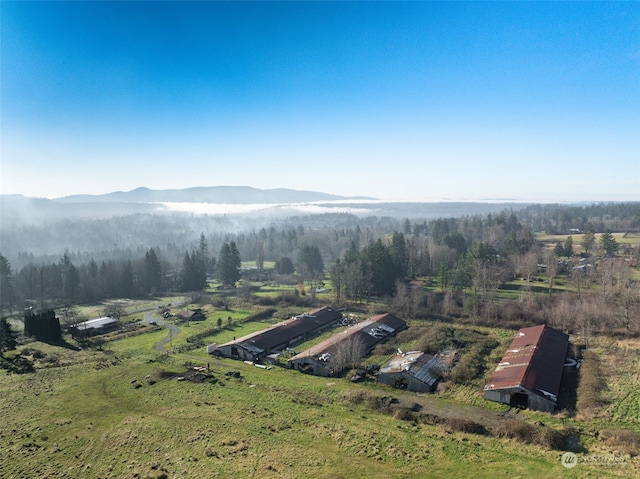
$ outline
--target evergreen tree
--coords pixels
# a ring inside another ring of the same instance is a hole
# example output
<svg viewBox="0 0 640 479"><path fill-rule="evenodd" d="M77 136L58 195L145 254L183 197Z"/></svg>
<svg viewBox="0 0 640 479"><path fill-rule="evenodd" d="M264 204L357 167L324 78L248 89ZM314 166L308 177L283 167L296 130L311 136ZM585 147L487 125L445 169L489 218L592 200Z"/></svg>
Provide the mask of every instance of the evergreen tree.
<svg viewBox="0 0 640 479"><path fill-rule="evenodd" d="M352 240L349 244L348 248L345 254L344 261L345 264L348 264L357 262L359 258L359 253L358 249L354 240Z"/></svg>
<svg viewBox="0 0 640 479"><path fill-rule="evenodd" d="M72 263L69 255L65 252L60 261L60 270L62 282L62 292L65 306L69 306L75 302L78 288L80 284L80 280L78 272L76 268Z"/></svg>
<svg viewBox="0 0 640 479"><path fill-rule="evenodd" d="M283 257L276 261L275 265L275 269L278 274L284 275L288 275L293 274L294 268L293 261L288 257Z"/></svg>
<svg viewBox="0 0 640 479"><path fill-rule="evenodd" d="M24 317L24 329L25 335L32 336L41 341L48 342L58 342L62 339L60 323L53 310L48 310L35 315L32 311L27 311Z"/></svg>
<svg viewBox="0 0 640 479"><path fill-rule="evenodd" d="M396 269L396 274L399 278L403 278L407 277L409 268L409 255L405 238L403 233L394 232L392 236L390 250Z"/></svg>
<svg viewBox="0 0 640 479"><path fill-rule="evenodd" d="M13 306L14 294L14 277L10 262L6 257L0 254L0 317L5 310L10 312Z"/></svg>
<svg viewBox="0 0 640 479"><path fill-rule="evenodd" d="M612 234L608 229L600 236L600 244L604 251L606 257L613 257L618 250L619 246L617 242Z"/></svg>
<svg viewBox="0 0 640 479"><path fill-rule="evenodd" d="M466 241L463 235L457 231L453 233L449 234L444 238L444 242L448 247L457 251L459 255L465 254L467 250L467 246Z"/></svg>
<svg viewBox="0 0 640 479"><path fill-rule="evenodd" d="M210 256L206 239L204 233L201 233L198 252L199 259L202 263L202 266L206 276L207 273L212 273L215 263Z"/></svg>
<svg viewBox="0 0 640 479"><path fill-rule="evenodd" d="M16 338L17 334L11 327L8 321L4 316L0 320L0 356L3 356L4 351L14 350L17 344Z"/></svg>
<svg viewBox="0 0 640 479"><path fill-rule="evenodd" d="M226 286L233 287L240 278L241 258L235 242L234 241L228 242L225 241L222 246L217 264L218 268L218 279Z"/></svg>
<svg viewBox="0 0 640 479"><path fill-rule="evenodd" d="M298 272L303 278L318 279L322 277L324 273L324 265L322 257L318 247L316 246L305 245L300 249L297 260L296 267Z"/></svg>
<svg viewBox="0 0 640 479"><path fill-rule="evenodd" d="M141 281L141 285L144 291L148 292L153 294L161 288L162 284L162 268L155 251L152 247L145 253L145 257L143 265L143 269Z"/></svg>
<svg viewBox="0 0 640 479"><path fill-rule="evenodd" d="M138 293L137 290L132 265L130 259L122 267L119 277L119 288L120 294L118 295L129 298L136 297Z"/></svg>
<svg viewBox="0 0 640 479"><path fill-rule="evenodd" d="M568 257L572 257L574 253L573 246L573 239L571 235L567 237L567 238L564 245L564 256Z"/></svg>
<svg viewBox="0 0 640 479"><path fill-rule="evenodd" d="M555 246L554 249L554 254L558 257L566 256L565 255L565 250L563 245L562 242L558 241Z"/></svg>
<svg viewBox="0 0 640 479"><path fill-rule="evenodd" d="M380 296L387 296L393 294L396 282L400 277L389 248L382 243L380 238L376 242L363 248L360 254L360 263L366 277L370 278L370 294Z"/></svg>
<svg viewBox="0 0 640 479"><path fill-rule="evenodd" d="M182 291L196 291L204 289L206 286L206 275L203 264L198 253L194 250L191 255L186 251L180 274L180 282L179 289Z"/></svg>

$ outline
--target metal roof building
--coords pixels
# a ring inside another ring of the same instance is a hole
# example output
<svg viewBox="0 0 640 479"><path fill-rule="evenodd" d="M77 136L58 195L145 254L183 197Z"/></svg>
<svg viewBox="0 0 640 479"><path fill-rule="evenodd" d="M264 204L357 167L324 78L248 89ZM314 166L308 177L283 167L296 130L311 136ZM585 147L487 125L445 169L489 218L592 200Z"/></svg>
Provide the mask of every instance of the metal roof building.
<svg viewBox="0 0 640 479"><path fill-rule="evenodd" d="M214 354L236 359L255 361L260 360L272 352L279 351L303 341L311 335L323 330L335 324L343 315L339 312L327 307L323 307L294 317L263 330L253 333L218 346L213 350Z"/></svg>
<svg viewBox="0 0 640 479"><path fill-rule="evenodd" d="M516 407L525 407L538 410L553 412L556 406L568 345L568 335L544 325L521 329L511 344L491 377L485 385L485 399L503 403Z"/></svg>
<svg viewBox="0 0 640 479"><path fill-rule="evenodd" d="M73 337L83 337L100 334L112 331L118 328L120 324L117 318L110 317L103 317L82 322L68 328Z"/></svg>
<svg viewBox="0 0 640 479"><path fill-rule="evenodd" d="M442 358L438 356L433 356L420 351L410 351L412 352L400 353L392 358L377 374L378 382L386 384L398 388L406 389L410 391L425 392L431 392L441 377L446 365Z"/></svg>
<svg viewBox="0 0 640 479"><path fill-rule="evenodd" d="M357 341L362 348L362 353L368 353L377 345L407 327L405 321L389 313L386 313L371 317L354 326L323 341L289 359L288 363L290 367L304 371L309 371L316 375L323 376L330 376L341 371L335 371L336 361L332 359L341 347L349 341Z"/></svg>

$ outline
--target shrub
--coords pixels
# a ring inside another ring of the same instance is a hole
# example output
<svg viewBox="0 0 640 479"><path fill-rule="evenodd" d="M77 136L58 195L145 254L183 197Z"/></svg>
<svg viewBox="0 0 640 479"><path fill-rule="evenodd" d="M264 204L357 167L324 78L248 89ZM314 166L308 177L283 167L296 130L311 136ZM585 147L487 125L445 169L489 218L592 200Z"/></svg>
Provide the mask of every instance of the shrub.
<svg viewBox="0 0 640 479"><path fill-rule="evenodd" d="M509 419L500 423L500 425L496 428L494 432L497 437L508 438L517 440L517 441L529 444L537 442L536 441L537 432L534 426L522 420L516 419Z"/></svg>
<svg viewBox="0 0 640 479"><path fill-rule="evenodd" d="M444 425L447 430L472 434L484 435L488 434L487 429L481 424L475 422L471 420L459 418L449 418L444 420Z"/></svg>
<svg viewBox="0 0 640 479"><path fill-rule="evenodd" d="M47 355L41 351L37 349L32 349L31 352L32 357L35 359L41 359L45 357Z"/></svg>
<svg viewBox="0 0 640 479"><path fill-rule="evenodd" d="M538 426L530 424L522 420L514 419L504 420L495 430L494 434L498 437L510 438L528 444L536 444L552 450L565 450L570 449L570 445L572 438L578 434L576 430L570 428L558 430L543 426Z"/></svg>
<svg viewBox="0 0 640 479"><path fill-rule="evenodd" d="M565 451L571 449L572 438L578 435L578 432L572 428L559 430L547 427L539 427L538 434L537 443L542 446L552 450Z"/></svg>
<svg viewBox="0 0 640 479"><path fill-rule="evenodd" d="M347 399L352 403L362 405L370 409L381 412L390 412L392 405L397 403L397 399L386 396L379 396L364 390L354 390L347 395Z"/></svg>
<svg viewBox="0 0 640 479"><path fill-rule="evenodd" d="M500 344L495 339L487 338L472 346L467 353L463 355L450 372L450 378L454 383L465 384L470 382L479 377L483 374L485 367L485 356L489 353Z"/></svg>
<svg viewBox="0 0 640 479"><path fill-rule="evenodd" d="M412 411L408 409L402 408L396 408L393 414L394 419L396 419L406 421L412 421L417 418L416 417L415 413Z"/></svg>

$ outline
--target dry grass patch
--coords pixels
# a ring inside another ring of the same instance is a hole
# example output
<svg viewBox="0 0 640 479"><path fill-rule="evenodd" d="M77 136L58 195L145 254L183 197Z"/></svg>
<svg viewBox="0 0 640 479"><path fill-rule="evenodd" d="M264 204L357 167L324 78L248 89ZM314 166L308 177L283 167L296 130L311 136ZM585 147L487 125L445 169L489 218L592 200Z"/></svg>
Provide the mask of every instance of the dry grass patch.
<svg viewBox="0 0 640 479"><path fill-rule="evenodd" d="M622 454L627 454L631 456L636 456L640 455L640 434L634 431L618 429L606 429L600 432L599 437L607 446Z"/></svg>

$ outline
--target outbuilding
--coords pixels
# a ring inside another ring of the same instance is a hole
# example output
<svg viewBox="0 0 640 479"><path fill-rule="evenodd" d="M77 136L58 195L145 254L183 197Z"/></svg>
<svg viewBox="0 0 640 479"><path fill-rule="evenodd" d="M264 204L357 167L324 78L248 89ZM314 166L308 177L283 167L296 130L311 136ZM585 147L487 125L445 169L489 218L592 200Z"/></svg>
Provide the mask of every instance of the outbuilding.
<svg viewBox="0 0 640 479"><path fill-rule="evenodd" d="M111 317L102 317L75 324L75 325L68 328L74 338L82 338L106 333L117 329L120 325L119 321L115 318Z"/></svg>
<svg viewBox="0 0 640 479"><path fill-rule="evenodd" d="M216 347L213 351L214 355L255 362L263 360L269 354L280 351L304 341L310 337L336 324L343 317L340 312L327 307L323 307L297 316L260 331L239 338Z"/></svg>
<svg viewBox="0 0 640 479"><path fill-rule="evenodd" d="M489 380L484 387L485 399L517 407L553 412L556 407L568 346L568 335L545 325L520 329Z"/></svg>
<svg viewBox="0 0 640 479"><path fill-rule="evenodd" d="M378 382L398 388L419 392L432 392L440 379L446 367L445 361L438 355L433 355L427 354L421 351L411 351L409 352L399 353L390 360L385 366L381 368L377 375Z"/></svg>
<svg viewBox="0 0 640 479"><path fill-rule="evenodd" d="M292 357L288 361L289 367L316 375L328 377L339 373L344 369L359 361L363 355L368 354L378 344L385 341L407 327L406 322L390 313L383 313L369 318L351 327L345 331L338 333L302 352Z"/></svg>

